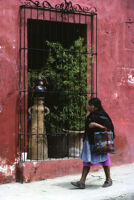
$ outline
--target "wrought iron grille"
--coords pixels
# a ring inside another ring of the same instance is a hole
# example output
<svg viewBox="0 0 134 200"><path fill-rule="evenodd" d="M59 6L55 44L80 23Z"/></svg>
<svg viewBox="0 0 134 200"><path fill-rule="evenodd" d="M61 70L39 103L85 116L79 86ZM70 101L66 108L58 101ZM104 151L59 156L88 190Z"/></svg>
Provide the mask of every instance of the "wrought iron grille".
<svg viewBox="0 0 134 200"><path fill-rule="evenodd" d="M55 158L74 157L79 157L81 153L85 119L87 114L87 102L90 97L97 96L97 12L95 7L81 7L79 4L73 5L71 1L67 2L66 0L62 3L54 6L46 1L41 2L37 1L27 0L20 7L20 69L19 78L20 88L19 103L20 107L19 118L19 139L20 157L21 161L30 160L43 160Z"/></svg>

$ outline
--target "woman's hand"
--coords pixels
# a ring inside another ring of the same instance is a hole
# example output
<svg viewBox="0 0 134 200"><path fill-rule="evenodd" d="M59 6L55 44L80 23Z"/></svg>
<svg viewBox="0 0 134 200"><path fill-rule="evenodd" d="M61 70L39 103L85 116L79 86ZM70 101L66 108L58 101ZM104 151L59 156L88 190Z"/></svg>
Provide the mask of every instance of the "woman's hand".
<svg viewBox="0 0 134 200"><path fill-rule="evenodd" d="M96 128L94 127L100 128L104 130L106 129L106 127L102 125L95 122L91 122L90 124L89 122L89 128Z"/></svg>

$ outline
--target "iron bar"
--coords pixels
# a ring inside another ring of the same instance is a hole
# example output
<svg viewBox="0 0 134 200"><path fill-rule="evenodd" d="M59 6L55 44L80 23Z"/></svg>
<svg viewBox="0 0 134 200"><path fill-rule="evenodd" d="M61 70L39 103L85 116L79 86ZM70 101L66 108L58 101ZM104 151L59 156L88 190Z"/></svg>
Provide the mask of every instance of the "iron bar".
<svg viewBox="0 0 134 200"><path fill-rule="evenodd" d="M20 60L19 73L19 128L18 126L19 130L19 133L21 133L22 131L22 126L21 128L22 124L21 117L22 105L22 101L21 86L22 88L21 81L22 81L21 78L21 73L22 69L21 62L22 59L21 54L21 49L22 35L22 10L21 9L19 10L20 14L20 47L19 52L20 58L19 62ZM20 161L21 159L21 135L19 134L19 143L20 157Z"/></svg>
<svg viewBox="0 0 134 200"><path fill-rule="evenodd" d="M24 60L23 58L24 66L24 70L23 68L24 72L23 70L24 75L23 73L24 82L23 80L24 95L24 103L23 101L24 105L24 107L25 109L26 107L26 101L25 103L26 99L26 95L25 91L26 85L25 86L26 79L25 72L26 62L25 58L26 54L25 55L25 50L24 51ZM23 119L24 120L23 124L24 138L24 151L23 149L24 155L24 160L25 162L25 158L26 146L26 126L25 121L26 123L25 119L26 121L26 110L24 109L24 114ZM24 47L24 49L25 49L26 37L25 36L26 34L25 29L26 31L25 20L26 20L25 15L25 7L24 10L24 34L23 32L24 36L24 39L23 37L24 41L24 45L23 43Z"/></svg>
<svg viewBox="0 0 134 200"><path fill-rule="evenodd" d="M95 53L96 57L96 98L97 96L97 61L98 63L97 56L97 14L96 16L96 55Z"/></svg>
<svg viewBox="0 0 134 200"><path fill-rule="evenodd" d="M24 47L26 48L21 48L21 50L25 50L23 51L28 50L37 51L44 52L48 52L48 49L44 49L32 48L28 48ZM86 52L82 54L87 54L85 55L89 54L93 55L97 55L97 53L92 51L92 53L87 51L84 51ZM69 53L73 53L71 54L75 53L75 51L69 50L64 50L64 52ZM81 51L79 52L82 53ZM62 54L62 51L61 52Z"/></svg>
<svg viewBox="0 0 134 200"><path fill-rule="evenodd" d="M43 41L49 40L51 42L58 42L65 46L64 50L61 50L62 56L64 52L69 55L77 54L90 55L96 57L96 74L93 73L93 62L91 68L91 90L83 92L76 90L77 85L73 84L73 88L66 88L62 90L56 90L51 88L45 92L46 97L50 100L56 100L49 97L53 98L57 97L57 101L59 103L62 96L62 100L66 102L68 96L72 95L73 100L74 99L79 96L83 95L87 96L89 95L93 96L97 95L97 10L93 7L83 8L78 4L74 5L70 0L69 2L65 0L63 3L52 6L49 2L45 1L41 3L38 1L29 0L25 0L25 4L20 7L20 71L19 75L20 83L20 111L19 128L20 153L23 149L25 154L26 150L26 144L28 143L29 158L32 159L33 150L32 137L36 136L37 141L36 146L36 160L39 160L39 139L42 134L40 134L38 125L39 119L39 114L37 110L37 134L33 134L29 129L26 133L26 111L28 103L26 97L28 92L28 99L32 102L32 97L33 91L31 88L30 90L26 88L27 66L30 73L34 71L35 67L39 70L36 74L37 79L41 70L46 67L46 59L48 55L49 49L43 46L41 46ZM60 153L60 157L77 157L77 153L80 154L80 150L81 146L80 142L81 138L81 134L77 135L69 133L64 131L58 132L57 127L54 133L51 129L47 129L47 136L50 143L49 137L56 143L54 147L54 155L51 154L52 152L53 145L48 144L48 158L59 158L59 156L55 153ZM89 51L82 52L79 50L78 52L67 49L66 47L71 46L74 41L80 36L87 37L87 25L89 21L87 18L91 19L91 24L89 28L91 29L90 39L91 45L91 52ZM67 120L69 124L71 121L70 112L68 107ZM81 76L81 63L79 59L79 80ZM70 71L68 67L67 79L71 81ZM53 67L57 68L58 62L57 53L56 55L56 61ZM34 86L32 73L30 80L32 87ZM26 13L30 8L30 20L27 16ZM64 75L62 72L60 75L61 80L64 81ZM81 107L82 105L79 98L79 103L80 105L79 112L81 116ZM57 72L56 77L56 84L57 84L59 75ZM26 31L28 27L28 40L27 42ZM42 142L41 149L45 148L45 144ZM44 150L42 154L42 159L45 160ZM96 49L93 48L93 46L96 39ZM93 87L94 83L94 80L96 80L96 87ZM96 24L94 24L94 15L96 18ZM79 122L79 128L81 128L81 119ZM61 153L59 151L59 147L58 143L61 143L60 148ZM45 140L45 135L42 135L43 141ZM28 52L28 64L26 57ZM31 139L27 143L27 137ZM77 144L77 140L79 137L79 144ZM48 122L45 118L44 123ZM73 148L70 154L70 148ZM62 60L62 68L63 66L63 58ZM49 101L44 102L49 104ZM80 80L79 85L80 87L81 82ZM22 103L22 96L24 97ZM39 106L37 104L37 109ZM96 36L93 34L96 33ZM22 138L24 135L24 139ZM76 149L78 150L76 153ZM22 13L23 10L23 17ZM69 107L69 100L68 105ZM74 107L73 110L74 113Z"/></svg>
<svg viewBox="0 0 134 200"><path fill-rule="evenodd" d="M94 86L93 83L94 85L93 80L93 58L91 57L91 94L95 93L94 92ZM91 15L91 56L94 56L93 55L93 15Z"/></svg>

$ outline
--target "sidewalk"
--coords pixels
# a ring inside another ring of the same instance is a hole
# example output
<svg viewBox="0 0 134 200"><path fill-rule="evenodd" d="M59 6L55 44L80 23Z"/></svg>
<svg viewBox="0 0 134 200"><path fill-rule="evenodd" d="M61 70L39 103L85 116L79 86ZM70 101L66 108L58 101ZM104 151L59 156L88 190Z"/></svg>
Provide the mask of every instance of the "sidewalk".
<svg viewBox="0 0 134 200"><path fill-rule="evenodd" d="M129 164L111 168L111 174L113 181L113 186L112 186L108 188L103 188L101 187L104 181L104 174L102 169L96 172L92 172L88 175L86 183L86 189L83 190L77 189L70 184L71 181L75 181L79 180L80 176L80 174L78 175L68 176L51 179L36 182L28 183L15 183L0 185L0 200L116 200L134 200L134 163L130 164Z"/></svg>

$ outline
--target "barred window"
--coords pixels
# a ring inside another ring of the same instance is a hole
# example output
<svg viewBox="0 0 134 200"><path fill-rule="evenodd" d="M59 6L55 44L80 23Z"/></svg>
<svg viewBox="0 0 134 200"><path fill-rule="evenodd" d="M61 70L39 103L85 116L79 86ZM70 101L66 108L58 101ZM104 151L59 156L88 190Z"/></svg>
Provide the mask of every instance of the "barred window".
<svg viewBox="0 0 134 200"><path fill-rule="evenodd" d="M72 5L72 3L66 1L63 3L54 7L49 2L39 3L40 2L27 1L28 3L20 7L20 103L19 126L19 134L20 154L25 155L22 160L43 160L57 158L62 158L79 157L82 149L82 139L84 134L85 124L85 119L87 115L87 101L92 96L97 96L97 18L96 9L92 7L88 8L83 8L79 5Z"/></svg>

